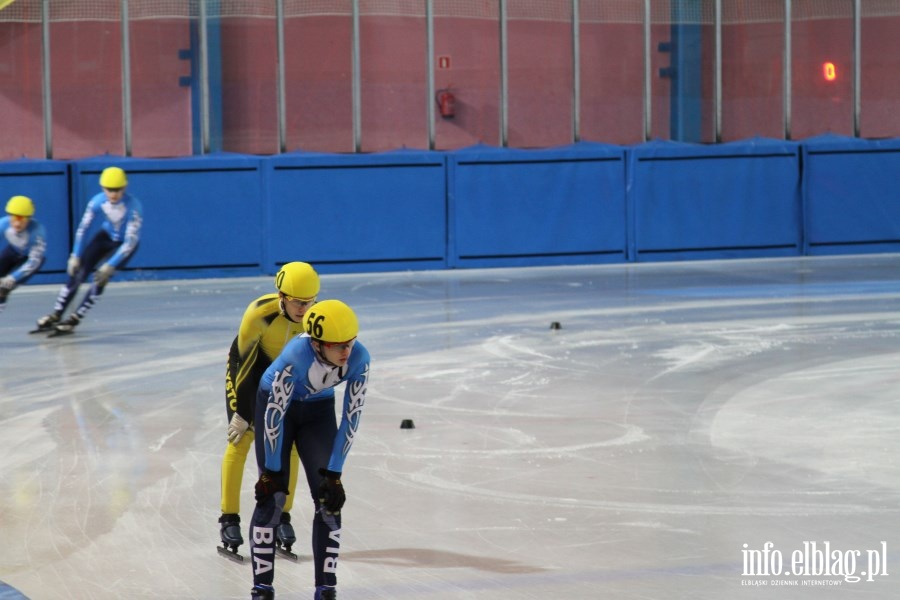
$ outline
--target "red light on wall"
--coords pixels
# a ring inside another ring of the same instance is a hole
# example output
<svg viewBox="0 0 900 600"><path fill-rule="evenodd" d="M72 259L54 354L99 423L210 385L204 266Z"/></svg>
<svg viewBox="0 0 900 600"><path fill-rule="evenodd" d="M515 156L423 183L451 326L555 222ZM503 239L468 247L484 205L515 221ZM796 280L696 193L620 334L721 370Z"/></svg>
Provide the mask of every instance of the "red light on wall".
<svg viewBox="0 0 900 600"><path fill-rule="evenodd" d="M835 81L837 76L835 64L831 62L824 62L823 65L823 75L825 80L829 82Z"/></svg>

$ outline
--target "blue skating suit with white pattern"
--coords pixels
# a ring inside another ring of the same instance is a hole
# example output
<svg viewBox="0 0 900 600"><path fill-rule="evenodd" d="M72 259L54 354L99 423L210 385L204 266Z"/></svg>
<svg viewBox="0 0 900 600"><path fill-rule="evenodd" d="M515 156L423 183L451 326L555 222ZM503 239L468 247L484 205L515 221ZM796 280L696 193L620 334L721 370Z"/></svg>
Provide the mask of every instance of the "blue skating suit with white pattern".
<svg viewBox="0 0 900 600"><path fill-rule="evenodd" d="M341 368L322 363L317 358L308 334L303 334L290 341L265 372L260 383L260 390L269 393L264 426L257 426L256 435L264 435L265 444L265 468L274 471L281 471L281 453L283 437L282 419L292 402L313 402L333 398L333 387L346 381L341 418L327 470L342 473L345 459L357 432L364 403L369 373L370 354L358 340L353 347L347 365Z"/></svg>

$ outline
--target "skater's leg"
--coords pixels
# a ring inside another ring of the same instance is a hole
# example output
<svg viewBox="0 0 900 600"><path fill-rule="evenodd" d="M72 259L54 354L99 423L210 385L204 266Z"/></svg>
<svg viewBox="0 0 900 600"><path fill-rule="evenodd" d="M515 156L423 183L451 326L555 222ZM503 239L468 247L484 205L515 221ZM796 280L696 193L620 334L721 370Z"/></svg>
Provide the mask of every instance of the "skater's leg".
<svg viewBox="0 0 900 600"><path fill-rule="evenodd" d="M19 266L26 259L13 250L13 246L8 246L1 251L0 252L0 277L3 277L9 274Z"/></svg>
<svg viewBox="0 0 900 600"><path fill-rule="evenodd" d="M69 276L67 280L60 289L56 298L51 315L56 317L49 319L51 325L59 319L73 299L84 279L86 274L83 268L79 268L74 275ZM42 326L40 319L37 325Z"/></svg>
<svg viewBox="0 0 900 600"><path fill-rule="evenodd" d="M236 446L228 442L222 461L221 474L221 513L240 513L240 496L242 485L242 479L247 457L251 448L254 444L254 431L248 430L241 438Z"/></svg>
<svg viewBox="0 0 900 600"><path fill-rule="evenodd" d="M250 528L250 543L254 585L261 585L272 586L274 579L275 557L275 529L280 519L285 497L284 492L277 492L262 502L257 502L252 518Z"/></svg>
<svg viewBox="0 0 900 600"><path fill-rule="evenodd" d="M44 262L44 258L40 259L33 271L21 277L17 281L12 278L7 276L24 264L28 260L28 256L22 256L13 250L11 246L7 246L0 254L0 278L8 280L0 283L0 311L4 308L9 294L17 287L27 282L34 273L38 271Z"/></svg>
<svg viewBox="0 0 900 600"><path fill-rule="evenodd" d="M224 546L235 551L243 542L240 526L240 497L243 474L247 457L254 442L253 429L244 432L236 444L227 442L221 465L221 500L220 535ZM230 349L225 378L226 422L230 422L237 406L237 398L233 381L233 371L239 366L239 355L235 341Z"/></svg>
<svg viewBox="0 0 900 600"><path fill-rule="evenodd" d="M292 446L292 451L290 457L290 480L288 484L289 488L289 495L283 510L288 513L291 511L298 479L300 462L299 455L296 447Z"/></svg>
<svg viewBox="0 0 900 600"><path fill-rule="evenodd" d="M121 242L114 242L102 231L92 241L85 250L82 262L82 267L85 272L85 280L96 271L97 267L103 264L121 246ZM86 314L95 304L105 289L105 284L99 285L92 280L91 285L77 309L73 313L78 322L84 318ZM123 261L119 268L124 266L127 261Z"/></svg>
<svg viewBox="0 0 900 600"><path fill-rule="evenodd" d="M315 513L312 526L312 546L314 562L316 586L334 587L336 583L336 572L341 536L341 515L330 515L319 505L318 492L322 477L317 470L327 468L337 428L334 404L334 399L307 404L304 408L308 410L298 437L297 445L309 488L309 492L314 502Z"/></svg>
<svg viewBox="0 0 900 600"><path fill-rule="evenodd" d="M274 580L275 540L275 528L279 522L285 499L285 493L278 492L256 504L251 521L250 530L250 541L254 587L265 586L271 588ZM261 473L264 469L265 463L264 435L255 436L255 448L258 468ZM265 423L264 415L267 396L260 391L256 403L255 422Z"/></svg>
<svg viewBox="0 0 900 600"><path fill-rule="evenodd" d="M82 301L69 320L69 330L73 329L85 317L87 313L95 304L103 293L108 282L100 283L96 281L95 269L103 264L118 250L122 243L112 241L105 232L101 231L88 246L85 250L82 265L86 279L88 275L94 273L90 287ZM116 269L120 270L126 266L136 251L138 246L135 246L131 253L118 263Z"/></svg>
<svg viewBox="0 0 900 600"><path fill-rule="evenodd" d="M279 491L257 502L251 522L250 539L254 586L272 586L274 579L275 557L275 530L280 521L287 493ZM284 468L289 464L291 451L297 431L297 427L290 417L290 409L284 416L282 423L282 431L283 439L281 453L281 464ZM260 391L256 399L254 423L266 423L265 416L268 394ZM258 468L261 473L265 467L265 435L255 436L255 448ZM283 473L282 477L287 477L287 473Z"/></svg>
<svg viewBox="0 0 900 600"><path fill-rule="evenodd" d="M60 319L67 308L74 298L82 283L86 281L100 260L115 250L118 244L114 243L104 231L100 231L88 244L83 251L78 269L74 274L69 276L66 282L59 291L52 313L38 320L38 327L43 328L57 326ZM70 318L71 322L64 329L69 332L78 324L82 315L74 315ZM86 298L92 295L89 291Z"/></svg>
<svg viewBox="0 0 900 600"><path fill-rule="evenodd" d="M294 543L296 542L296 536L291 521L290 511L293 504L298 479L300 459L295 446L290 454L290 478L288 483L289 491L283 511L280 523L276 531L277 543L286 550L290 552Z"/></svg>
<svg viewBox="0 0 900 600"><path fill-rule="evenodd" d="M324 508L319 506L317 501L315 516L313 522L313 552L315 567L315 582L317 587L322 586L335 587L337 583L336 573L340 548L341 526L341 514L328 514Z"/></svg>

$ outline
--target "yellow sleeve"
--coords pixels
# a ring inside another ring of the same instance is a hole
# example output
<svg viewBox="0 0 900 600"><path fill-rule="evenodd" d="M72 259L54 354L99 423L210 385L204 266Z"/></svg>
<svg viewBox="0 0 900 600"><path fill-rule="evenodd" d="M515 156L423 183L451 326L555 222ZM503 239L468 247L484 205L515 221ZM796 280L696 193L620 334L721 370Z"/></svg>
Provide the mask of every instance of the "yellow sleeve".
<svg viewBox="0 0 900 600"><path fill-rule="evenodd" d="M260 352L260 343L272 319L278 315L277 295L271 294L260 297L249 304L243 316L236 341L237 359L231 368L235 371L232 375L237 401L237 412L246 420L252 423L255 398L260 378L271 361Z"/></svg>

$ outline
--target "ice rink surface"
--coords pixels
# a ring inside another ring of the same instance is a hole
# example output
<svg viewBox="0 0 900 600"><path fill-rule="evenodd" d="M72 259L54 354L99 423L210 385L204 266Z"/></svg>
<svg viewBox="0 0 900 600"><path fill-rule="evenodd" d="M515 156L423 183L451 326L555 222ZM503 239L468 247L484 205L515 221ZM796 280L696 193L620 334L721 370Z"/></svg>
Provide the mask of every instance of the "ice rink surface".
<svg viewBox="0 0 900 600"><path fill-rule="evenodd" d="M343 472L346 489L338 595L341 600L708 599L900 598L900 255L341 275L323 275L321 298L340 297L356 309L374 363L361 429ZM224 375L226 354L247 303L274 288L270 277L232 279L113 283L74 336L53 339L26 333L52 306L58 285L24 286L13 293L0 323L0 599L239 599L249 597L251 569L217 556L220 464L225 444ZM310 502L304 493L293 510L300 562L276 561L276 597L311 600L313 587L309 545ZM250 458L245 475L242 516L249 523L256 466ZM413 419L415 429L400 429L402 419Z"/></svg>

